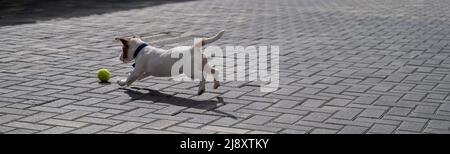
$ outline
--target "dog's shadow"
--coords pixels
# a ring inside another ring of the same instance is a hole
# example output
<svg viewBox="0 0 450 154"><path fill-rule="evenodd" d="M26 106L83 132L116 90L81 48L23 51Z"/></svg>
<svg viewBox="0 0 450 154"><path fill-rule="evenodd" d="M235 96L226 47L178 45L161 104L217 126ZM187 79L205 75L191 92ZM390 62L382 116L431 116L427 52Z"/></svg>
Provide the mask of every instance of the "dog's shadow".
<svg viewBox="0 0 450 154"><path fill-rule="evenodd" d="M216 109L221 106L226 104L223 99L222 97L217 97L217 101L213 100L197 100L186 98L175 96L168 94L162 93L156 90L146 88L142 88L133 87L129 88L118 88L126 91L124 92L129 95L132 99L133 100L146 100L154 102L162 103L167 104L179 106L184 106L184 107L197 109L210 111L216 114L218 114L218 116L227 117L235 119L237 119L237 117L233 115ZM147 92L142 92L144 91L149 91Z"/></svg>

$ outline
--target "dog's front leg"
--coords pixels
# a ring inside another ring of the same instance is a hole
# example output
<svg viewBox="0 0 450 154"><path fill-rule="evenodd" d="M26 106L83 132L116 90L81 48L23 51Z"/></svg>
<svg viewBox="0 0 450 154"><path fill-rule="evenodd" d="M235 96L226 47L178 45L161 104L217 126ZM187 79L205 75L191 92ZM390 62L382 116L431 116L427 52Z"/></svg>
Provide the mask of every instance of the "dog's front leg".
<svg viewBox="0 0 450 154"><path fill-rule="evenodd" d="M142 71L140 69L136 68L130 73L130 74L126 80L122 79L124 80L120 80L116 82L121 86L125 86L125 85L129 86L138 79L138 76L139 78L142 74Z"/></svg>

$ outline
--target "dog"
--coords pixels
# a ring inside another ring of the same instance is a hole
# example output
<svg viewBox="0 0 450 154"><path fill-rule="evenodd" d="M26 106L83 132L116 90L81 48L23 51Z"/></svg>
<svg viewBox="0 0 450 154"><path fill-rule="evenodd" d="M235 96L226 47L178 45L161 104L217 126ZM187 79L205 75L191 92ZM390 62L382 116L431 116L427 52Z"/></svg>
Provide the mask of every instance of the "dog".
<svg viewBox="0 0 450 154"><path fill-rule="evenodd" d="M135 62L133 65L134 69L133 70L126 79L117 80L117 84L121 86L129 86L137 80L140 80L149 76L162 77L172 77L172 70L175 64L180 61L182 57L173 57L174 54L178 55L181 53L188 52L192 55L199 51L193 49L200 48L221 38L225 31L221 31L214 36L209 38L202 38L201 41L195 42L193 46L185 46L172 48L167 50L154 47L143 41L138 36L126 37L121 37L115 38L116 41L120 41L122 44L122 51L119 59L124 63L128 63L134 60ZM203 71L214 76L214 83L213 88L216 89L220 86L220 82L216 79L219 72L215 67L210 65L206 56L202 53L196 53L201 55L201 61L195 61L191 59L190 63L195 65L191 70L190 74L187 72L183 72L183 68L179 70L179 73L185 74L193 79L199 79L200 81L198 91L198 95L204 94L206 81L204 76ZM195 76L194 73L200 73L201 76Z"/></svg>

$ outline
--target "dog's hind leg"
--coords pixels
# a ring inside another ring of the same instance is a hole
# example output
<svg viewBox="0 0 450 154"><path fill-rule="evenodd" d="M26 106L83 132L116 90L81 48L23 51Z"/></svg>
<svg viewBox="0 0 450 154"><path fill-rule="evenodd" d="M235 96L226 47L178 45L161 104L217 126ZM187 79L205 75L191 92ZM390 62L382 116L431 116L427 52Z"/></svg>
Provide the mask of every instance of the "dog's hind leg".
<svg viewBox="0 0 450 154"><path fill-rule="evenodd" d="M209 74L213 75L214 83L214 84L213 88L216 89L220 86L220 82L218 81L219 77L218 79L219 72L216 68L215 70L215 66L211 66L208 62L206 57L204 56L202 57L203 71L206 71L207 74Z"/></svg>

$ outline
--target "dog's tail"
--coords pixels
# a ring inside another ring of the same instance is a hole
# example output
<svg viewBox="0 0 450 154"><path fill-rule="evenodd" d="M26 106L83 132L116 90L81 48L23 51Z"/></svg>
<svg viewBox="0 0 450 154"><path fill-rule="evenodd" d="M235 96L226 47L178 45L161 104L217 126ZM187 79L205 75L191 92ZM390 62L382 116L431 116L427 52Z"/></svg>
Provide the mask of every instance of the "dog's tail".
<svg viewBox="0 0 450 154"><path fill-rule="evenodd" d="M223 33L224 35L224 30L223 30L219 32L214 36L209 38L206 38L202 40L202 44L203 46L207 44L211 43L217 40L222 37Z"/></svg>

